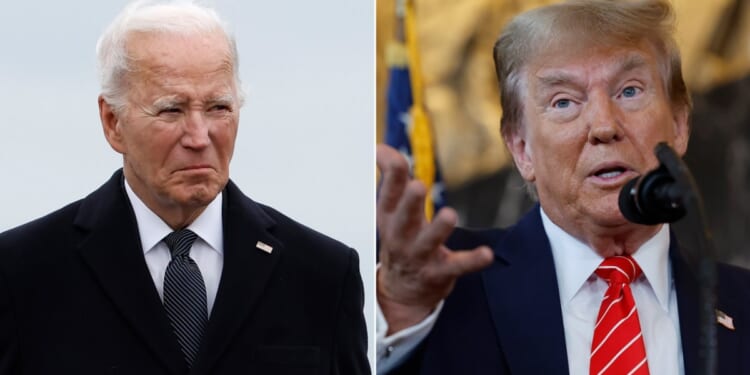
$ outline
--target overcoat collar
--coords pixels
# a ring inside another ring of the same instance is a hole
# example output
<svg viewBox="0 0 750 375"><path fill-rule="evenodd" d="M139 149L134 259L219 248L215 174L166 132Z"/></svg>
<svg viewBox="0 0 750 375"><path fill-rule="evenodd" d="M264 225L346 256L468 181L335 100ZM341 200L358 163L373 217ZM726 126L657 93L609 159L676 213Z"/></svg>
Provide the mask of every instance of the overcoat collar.
<svg viewBox="0 0 750 375"><path fill-rule="evenodd" d="M124 191L122 173L120 169L101 187L83 200L74 224L82 234L78 249L84 261L89 267L105 293L143 342L172 374L184 374L187 370L180 350L145 262L133 211ZM241 327L242 322L249 318L259 302L273 271L284 251L284 246L273 234L275 223L262 207L242 194L230 180L224 191L223 213L224 227L224 265L215 303L198 356L190 374L208 374Z"/></svg>

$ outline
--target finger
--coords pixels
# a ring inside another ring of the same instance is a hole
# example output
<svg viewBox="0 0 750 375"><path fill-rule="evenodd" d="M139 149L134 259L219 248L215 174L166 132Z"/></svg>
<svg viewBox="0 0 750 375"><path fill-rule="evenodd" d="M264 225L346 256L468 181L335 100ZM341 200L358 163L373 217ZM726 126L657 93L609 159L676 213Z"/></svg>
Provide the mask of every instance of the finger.
<svg viewBox="0 0 750 375"><path fill-rule="evenodd" d="M491 249L486 246L481 246L472 250L462 251L450 251L442 263L440 264L438 272L456 277L469 273L478 271L490 265L494 259L494 255Z"/></svg>
<svg viewBox="0 0 750 375"><path fill-rule="evenodd" d="M399 234L390 238L398 238L403 242L416 236L416 232L421 228L425 220L424 206L426 193L426 188L419 180L413 180L408 183L403 196L394 212L392 221L389 225L389 230Z"/></svg>
<svg viewBox="0 0 750 375"><path fill-rule="evenodd" d="M393 211L396 207L409 179L409 167L405 158L396 150L389 146L382 144L378 144L376 150L376 160L377 166L382 175L382 182L379 189L378 200L378 211L389 212Z"/></svg>
<svg viewBox="0 0 750 375"><path fill-rule="evenodd" d="M446 207L441 209L433 219L424 229L419 235L415 242L415 255L424 255L436 251L440 248L450 235L455 227L457 222L457 214L452 208Z"/></svg>

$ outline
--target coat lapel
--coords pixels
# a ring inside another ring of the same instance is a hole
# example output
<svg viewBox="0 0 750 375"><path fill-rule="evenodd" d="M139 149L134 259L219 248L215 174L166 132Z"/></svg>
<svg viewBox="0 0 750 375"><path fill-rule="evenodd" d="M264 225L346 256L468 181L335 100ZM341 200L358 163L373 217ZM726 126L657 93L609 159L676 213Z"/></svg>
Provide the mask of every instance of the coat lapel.
<svg viewBox="0 0 750 375"><path fill-rule="evenodd" d="M676 238L672 235L670 249L670 255L677 297L685 374L692 375L702 373L701 352L700 287L699 283L695 276L694 270L681 254ZM721 374L742 373L742 360L747 357L747 351L741 334L715 322L718 356L717 372ZM723 289L721 282L728 279L722 274L722 270L726 270L727 265L717 265L717 282L715 307L730 316L743 316L745 299L735 294L735 289L740 283L729 282ZM733 323L738 326L738 322Z"/></svg>
<svg viewBox="0 0 750 375"><path fill-rule="evenodd" d="M512 373L568 373L567 357L557 281L550 246L542 225L538 207L526 215L510 233L493 248L497 261L487 270L483 272L483 279L496 333ZM673 235L670 242L670 257L677 297L685 374L694 375L700 371L700 348L699 289L693 271L681 255L676 239ZM738 334L719 325L717 337L721 355L719 373L735 373L735 361L743 358L742 347ZM722 295L729 293L719 285L717 307L731 316L741 315L735 297Z"/></svg>
<svg viewBox="0 0 750 375"><path fill-rule="evenodd" d="M691 269L680 254L676 239L673 234L670 239L670 257L677 298L679 317L680 333L682 345L685 375L693 375L698 373L700 360L699 357L700 328L698 293L698 286Z"/></svg>
<svg viewBox="0 0 750 375"><path fill-rule="evenodd" d="M497 259L490 268L483 272L483 280L495 330L508 362L511 373L526 374L556 374L568 372L568 366L561 307L555 270L550 245L541 223L541 218L538 206L528 214L493 248Z"/></svg>
<svg viewBox="0 0 750 375"><path fill-rule="evenodd" d="M107 183L84 200L74 223L85 234L78 247L81 255L106 294L134 330L144 340L144 345L152 350L165 366L172 374L184 373L185 367L184 360L165 314L160 300L146 265L133 212L122 185L122 173L118 170Z"/></svg>
<svg viewBox="0 0 750 375"><path fill-rule="evenodd" d="M208 374L231 341L240 330L242 323L247 320L260 300L273 271L284 251L284 245L270 233L275 223L257 204L242 194L236 186L230 181L225 190L223 214L224 228L224 264L220 284L215 302L203 340L202 346L192 372L196 374Z"/></svg>

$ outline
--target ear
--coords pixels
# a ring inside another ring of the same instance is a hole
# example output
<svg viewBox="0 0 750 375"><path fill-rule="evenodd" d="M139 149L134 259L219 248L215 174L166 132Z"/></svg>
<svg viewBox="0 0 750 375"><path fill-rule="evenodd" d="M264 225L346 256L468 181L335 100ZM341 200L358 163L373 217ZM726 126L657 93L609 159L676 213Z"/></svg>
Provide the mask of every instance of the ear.
<svg viewBox="0 0 750 375"><path fill-rule="evenodd" d="M125 154L126 150L126 146L121 133L120 120L120 116L116 114L112 106L100 95L98 99L100 118L105 137L112 148L119 153Z"/></svg>
<svg viewBox="0 0 750 375"><path fill-rule="evenodd" d="M675 129L674 148L677 153L682 157L686 152L688 145L690 132L689 119L689 109L685 104L675 109L673 117Z"/></svg>
<svg viewBox="0 0 750 375"><path fill-rule="evenodd" d="M524 129L519 129L518 132L511 135L505 140L506 146L512 155L517 168L523 178L528 182L535 182L535 174L533 164L533 156L528 141L527 141Z"/></svg>

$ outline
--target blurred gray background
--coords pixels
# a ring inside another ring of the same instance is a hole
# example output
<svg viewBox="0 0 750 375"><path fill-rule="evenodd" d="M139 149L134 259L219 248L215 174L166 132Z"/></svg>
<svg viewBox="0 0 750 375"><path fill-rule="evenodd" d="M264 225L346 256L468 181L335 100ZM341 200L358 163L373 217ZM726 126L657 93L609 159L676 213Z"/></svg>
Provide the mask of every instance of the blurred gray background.
<svg viewBox="0 0 750 375"><path fill-rule="evenodd" d="M260 1L218 0L203 2L216 7L236 33L240 58L240 73L247 96L240 120L240 127L230 177L253 199L271 205L296 219L359 250L367 300L365 311L371 333L374 326L374 148L374 6L372 1L331 0L313 1ZM0 231L6 230L81 198L102 184L121 163L120 155L111 150L103 137L97 111L98 85L94 47L99 34L127 2L82 0L48 1L0 0L0 167ZM370 359L372 364L374 344L371 336Z"/></svg>

